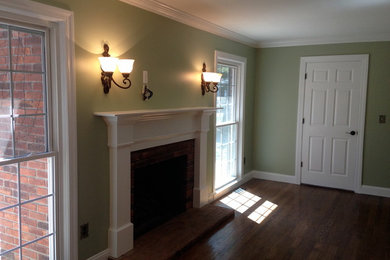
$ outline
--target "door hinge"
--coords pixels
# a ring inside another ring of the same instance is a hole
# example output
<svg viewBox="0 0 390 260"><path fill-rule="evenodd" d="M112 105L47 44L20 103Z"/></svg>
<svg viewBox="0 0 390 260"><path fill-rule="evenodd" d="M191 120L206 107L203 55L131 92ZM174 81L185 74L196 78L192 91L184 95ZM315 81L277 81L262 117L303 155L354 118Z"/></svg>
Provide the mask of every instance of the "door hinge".
<svg viewBox="0 0 390 260"><path fill-rule="evenodd" d="M305 73L305 79L307 79L307 73Z"/></svg>
<svg viewBox="0 0 390 260"><path fill-rule="evenodd" d="M243 162L245 166L246 161L246 157L244 155Z"/></svg>
<svg viewBox="0 0 390 260"><path fill-rule="evenodd" d="M305 118L302 118L302 124L306 123L305 122Z"/></svg>
<svg viewBox="0 0 390 260"><path fill-rule="evenodd" d="M303 162L301 160L300 167L303 167Z"/></svg>

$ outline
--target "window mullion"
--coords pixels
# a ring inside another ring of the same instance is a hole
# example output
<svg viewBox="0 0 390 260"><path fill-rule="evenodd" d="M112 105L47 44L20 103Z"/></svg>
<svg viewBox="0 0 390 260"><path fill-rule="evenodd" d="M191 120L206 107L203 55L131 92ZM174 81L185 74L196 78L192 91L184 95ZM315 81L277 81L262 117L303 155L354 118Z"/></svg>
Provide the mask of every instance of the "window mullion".
<svg viewBox="0 0 390 260"><path fill-rule="evenodd" d="M10 91L11 107L10 111L11 123L10 121L11 126L10 126L12 137L12 154L14 158L16 154L15 151L16 151L15 146L15 138L14 109L14 86L13 73L14 72L10 71ZM12 60L12 37L10 28L8 26L8 37L9 65L10 70L12 70L13 63Z"/></svg>
<svg viewBox="0 0 390 260"><path fill-rule="evenodd" d="M22 217L21 212L22 208L21 203L21 186L20 167L20 163L17 163L17 169L18 187L18 211L19 229L19 249L20 259L23 259L22 255L22 251L21 247L23 243L22 242Z"/></svg>

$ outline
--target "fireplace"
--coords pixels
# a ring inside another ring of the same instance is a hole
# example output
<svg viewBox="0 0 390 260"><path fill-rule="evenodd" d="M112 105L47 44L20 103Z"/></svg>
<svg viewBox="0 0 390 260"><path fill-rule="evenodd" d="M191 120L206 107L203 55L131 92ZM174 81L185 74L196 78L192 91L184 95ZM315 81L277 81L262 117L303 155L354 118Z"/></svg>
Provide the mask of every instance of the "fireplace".
<svg viewBox="0 0 390 260"><path fill-rule="evenodd" d="M186 188L188 193L192 193L192 207L201 207L208 203L210 187L206 185L207 159L207 137L209 128L210 116L215 112L215 108L201 107L190 108L151 110L104 112L93 113L103 118L107 126L110 167L110 225L108 229L110 256L116 258L132 249L134 240L134 223L131 216L131 210L135 203L133 189L138 189L133 184L131 178L133 157L137 157L137 151L188 141L193 142L193 187L192 192ZM175 164L180 164L179 155L166 160L175 160ZM189 197L186 197L186 208L188 203ZM151 167L165 167L165 165L161 166L156 165ZM143 169L147 171L154 169Z"/></svg>
<svg viewBox="0 0 390 260"><path fill-rule="evenodd" d="M136 238L157 226L188 209L193 207L194 165L194 140L180 142L137 151L131 153L131 221L134 225L134 237Z"/></svg>

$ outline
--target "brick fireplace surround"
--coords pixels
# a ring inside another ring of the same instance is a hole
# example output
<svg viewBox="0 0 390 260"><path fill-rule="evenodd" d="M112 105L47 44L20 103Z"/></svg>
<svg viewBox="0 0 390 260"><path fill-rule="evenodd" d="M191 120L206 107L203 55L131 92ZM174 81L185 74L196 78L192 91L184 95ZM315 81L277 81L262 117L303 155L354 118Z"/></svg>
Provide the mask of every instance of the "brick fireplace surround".
<svg viewBox="0 0 390 260"><path fill-rule="evenodd" d="M194 161L193 207L201 207L208 203L208 188L206 182L207 148L207 134L209 127L210 115L214 113L217 109L208 107L195 107L193 108L168 109L160 110L144 110L105 112L96 112L95 115L103 118L107 126L108 132L108 144L110 156L110 226L108 231L109 237L109 242L110 256L116 258L127 252L133 248L134 233L134 228L131 222L131 153L139 150L195 139Z"/></svg>

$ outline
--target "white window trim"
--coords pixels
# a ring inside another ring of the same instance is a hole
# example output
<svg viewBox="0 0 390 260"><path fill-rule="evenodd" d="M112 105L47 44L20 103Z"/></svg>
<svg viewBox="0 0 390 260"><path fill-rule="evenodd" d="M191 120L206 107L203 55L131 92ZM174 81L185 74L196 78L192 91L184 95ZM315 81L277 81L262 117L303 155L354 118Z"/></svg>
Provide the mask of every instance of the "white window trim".
<svg viewBox="0 0 390 260"><path fill-rule="evenodd" d="M51 49L51 72L55 81L52 80L53 89L52 94L57 104L53 111L54 117L54 122L53 129L57 142L53 143L53 147L58 151L56 175L56 189L57 207L56 214L57 228L56 232L57 242L56 250L57 254L57 259L70 260L78 260L78 219L77 204L78 200L77 193L77 143L76 110L75 76L74 65L74 31L73 12L27 0L0 0L0 17L7 19L33 24L46 26L50 28L50 40L53 45Z"/></svg>
<svg viewBox="0 0 390 260"><path fill-rule="evenodd" d="M216 150L215 152L216 134L214 130L213 145L213 174L214 172L213 181L213 198L215 199L224 193L225 190L232 186L241 181L243 175L244 169L243 159L244 155L244 136L245 114L245 105L246 79L246 74L247 58L216 50L214 54L214 69L216 70L218 62L234 65L238 67L239 71L240 80L239 99L238 101L240 106L239 111L238 138L238 155L239 153L237 164L238 171L237 174L237 179L231 183L222 187L216 191L215 184L215 168ZM216 105L216 99L217 93L214 96L214 108ZM216 125L216 115L214 118L214 129Z"/></svg>

